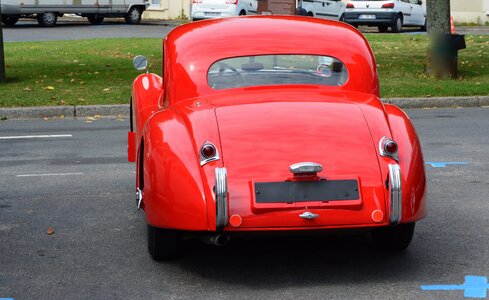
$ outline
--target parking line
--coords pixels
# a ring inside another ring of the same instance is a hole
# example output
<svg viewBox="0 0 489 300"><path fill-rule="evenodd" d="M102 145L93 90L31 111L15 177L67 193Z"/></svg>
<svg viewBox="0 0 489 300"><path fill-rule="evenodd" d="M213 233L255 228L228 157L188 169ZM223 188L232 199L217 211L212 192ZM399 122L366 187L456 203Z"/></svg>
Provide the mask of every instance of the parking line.
<svg viewBox="0 0 489 300"><path fill-rule="evenodd" d="M0 137L0 140L5 139L3 140L10 139L25 139L44 138L59 138L68 137L72 137L72 134L63 134L61 135L34 135L16 136L6 136Z"/></svg>
<svg viewBox="0 0 489 300"><path fill-rule="evenodd" d="M81 173L79 172L77 173L53 173L35 174L20 174L15 176L18 177L36 177L53 176L63 176L78 175L82 175L85 173Z"/></svg>

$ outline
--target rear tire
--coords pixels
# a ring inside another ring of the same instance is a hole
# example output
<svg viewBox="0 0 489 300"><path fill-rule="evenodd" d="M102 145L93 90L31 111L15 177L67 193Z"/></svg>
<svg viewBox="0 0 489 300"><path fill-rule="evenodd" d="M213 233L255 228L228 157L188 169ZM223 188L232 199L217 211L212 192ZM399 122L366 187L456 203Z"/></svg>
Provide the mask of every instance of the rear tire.
<svg viewBox="0 0 489 300"><path fill-rule="evenodd" d="M4 25L7 26L13 26L18 22L19 18L20 17L11 16L7 16L3 15L5 16L1 16L1 20Z"/></svg>
<svg viewBox="0 0 489 300"><path fill-rule="evenodd" d="M52 12L47 12L45 13L37 14L37 20L40 26L45 27L52 27L56 25L58 16L56 13Z"/></svg>
<svg viewBox="0 0 489 300"><path fill-rule="evenodd" d="M427 30L427 20L425 17L425 20L424 25L420 27L421 31L426 32Z"/></svg>
<svg viewBox="0 0 489 300"><path fill-rule="evenodd" d="M376 247L383 250L394 251L402 251L406 249L409 245L412 239L414 232L415 227L415 223L413 222L411 223L400 224L396 226L381 227L372 231L371 234L372 239Z"/></svg>
<svg viewBox="0 0 489 300"><path fill-rule="evenodd" d="M343 15L340 16L339 21L342 22L346 22L346 18L344 13Z"/></svg>
<svg viewBox="0 0 489 300"><path fill-rule="evenodd" d="M147 227L147 234L148 250L152 258L157 261L170 259L174 258L178 256L181 242L181 237L179 232L174 230L168 230L155 227L148 224Z"/></svg>
<svg viewBox="0 0 489 300"><path fill-rule="evenodd" d="M403 20L401 16L397 16L394 22L391 27L392 31L392 32L396 33L400 33L402 30L402 26Z"/></svg>
<svg viewBox="0 0 489 300"><path fill-rule="evenodd" d="M99 25L103 22L104 18L105 17L93 16L88 16L87 18L90 24L95 25Z"/></svg>
<svg viewBox="0 0 489 300"><path fill-rule="evenodd" d="M245 16L246 14L247 13L243 10L241 10L239 14L239 16Z"/></svg>
<svg viewBox="0 0 489 300"><path fill-rule="evenodd" d="M127 24L139 24L141 21L142 15L142 11L137 7L131 7L127 14L125 16L125 20Z"/></svg>

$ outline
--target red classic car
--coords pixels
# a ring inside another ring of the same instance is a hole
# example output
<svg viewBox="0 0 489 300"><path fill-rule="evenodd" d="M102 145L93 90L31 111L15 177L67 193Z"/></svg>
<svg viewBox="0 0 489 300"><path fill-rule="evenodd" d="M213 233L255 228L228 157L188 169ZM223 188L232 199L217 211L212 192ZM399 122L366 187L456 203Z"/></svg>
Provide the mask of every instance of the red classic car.
<svg viewBox="0 0 489 300"><path fill-rule="evenodd" d="M344 23L313 18L293 16L252 16L202 21L180 26L169 33L163 44L163 77L147 72L133 82L131 129L128 135L128 159L136 164L136 207L144 209L148 226L148 249L154 259L165 259L177 255L182 236L199 236L220 246L230 238L246 235L288 233L292 234L319 233L340 229L368 229L376 245L383 249L402 250L409 246L416 222L426 216L425 175L420 142L408 117L398 107L380 102L378 79L375 60L368 43L359 31ZM148 66L143 56L134 58L134 65L142 71Z"/></svg>

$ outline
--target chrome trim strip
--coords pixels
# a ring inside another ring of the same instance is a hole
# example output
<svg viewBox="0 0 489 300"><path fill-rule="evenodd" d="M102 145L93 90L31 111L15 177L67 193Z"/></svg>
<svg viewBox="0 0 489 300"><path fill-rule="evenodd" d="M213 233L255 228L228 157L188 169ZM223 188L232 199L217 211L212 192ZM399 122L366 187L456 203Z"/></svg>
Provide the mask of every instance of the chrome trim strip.
<svg viewBox="0 0 489 300"><path fill-rule="evenodd" d="M290 165L289 170L294 174L308 174L321 172L323 170L323 166L321 164L313 162L301 162Z"/></svg>
<svg viewBox="0 0 489 300"><path fill-rule="evenodd" d="M215 161L220 159L218 150L216 146L212 143L207 141L203 143L203 144L200 148L199 152L200 160L200 165L202 166L212 161ZM212 157L210 158L206 158L202 153L203 146L210 145L214 147L216 151L216 154Z"/></svg>
<svg viewBox="0 0 489 300"><path fill-rule="evenodd" d="M384 144L388 141L394 141L384 136L381 139L379 142L379 152L381 156L385 157L389 157L393 159L398 162L399 162L398 152L392 155L385 152L384 148Z"/></svg>
<svg viewBox="0 0 489 300"><path fill-rule="evenodd" d="M401 172L399 164L389 164L389 179L390 201L390 223L394 225L395 224L399 224L401 220L402 214L402 189Z"/></svg>
<svg viewBox="0 0 489 300"><path fill-rule="evenodd" d="M216 183L215 195L216 201L216 227L221 228L228 225L228 200L227 177L227 171L224 167L215 169Z"/></svg>
<svg viewBox="0 0 489 300"><path fill-rule="evenodd" d="M137 210L140 210L143 199L142 189L141 191L138 187L136 190L136 198L137 206Z"/></svg>

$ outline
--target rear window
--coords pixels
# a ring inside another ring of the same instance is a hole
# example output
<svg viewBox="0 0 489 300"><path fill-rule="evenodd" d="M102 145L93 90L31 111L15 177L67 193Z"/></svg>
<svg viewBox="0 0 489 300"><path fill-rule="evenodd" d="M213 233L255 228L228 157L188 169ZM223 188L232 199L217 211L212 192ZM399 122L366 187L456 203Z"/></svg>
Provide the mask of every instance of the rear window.
<svg viewBox="0 0 489 300"><path fill-rule="evenodd" d="M230 58L220 60L211 65L208 71L208 85L214 89L225 89L243 87L271 85L308 84L334 86L340 86L346 83L348 76L347 70L343 63L337 59L329 56L307 55L260 55L258 56L250 56Z"/></svg>

